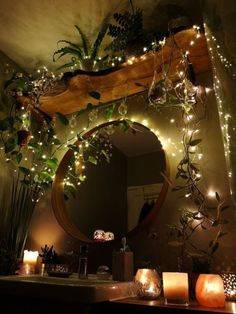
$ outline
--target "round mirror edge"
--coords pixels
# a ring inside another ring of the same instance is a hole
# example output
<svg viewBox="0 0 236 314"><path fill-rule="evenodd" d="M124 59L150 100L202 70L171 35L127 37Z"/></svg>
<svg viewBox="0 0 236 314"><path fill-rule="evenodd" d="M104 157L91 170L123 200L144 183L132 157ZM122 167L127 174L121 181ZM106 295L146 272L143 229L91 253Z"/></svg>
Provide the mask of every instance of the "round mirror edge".
<svg viewBox="0 0 236 314"><path fill-rule="evenodd" d="M74 238L82 242L88 243L92 243L97 244L97 241L92 240L82 233L76 225L72 223L66 211L66 206L64 196L64 178L68 165L68 164L73 156L73 152L70 148L64 156L61 161L55 175L52 185L51 199L53 211L56 218L59 224L65 232ZM126 236L127 238L134 235L141 230L155 218L164 202L168 191L169 185L168 180L165 179L170 177L170 169L169 160L167 155L164 149L162 149L165 157L166 171L165 176L166 176L158 198L155 205L153 209L145 219L138 225L133 229L127 232ZM119 120L115 120L113 121L105 122L87 132L84 137L87 138L92 134L102 127L105 127L115 122L119 122ZM107 241L107 243L113 243L121 240L121 236L111 241ZM132 122L143 127L152 132L148 127L138 122ZM80 140L74 143L79 144Z"/></svg>
<svg viewBox="0 0 236 314"><path fill-rule="evenodd" d="M51 198L52 208L57 221L64 231L68 234L74 238L86 243L93 243L93 240L90 239L79 230L71 221L66 211L66 206L64 198L64 178L67 168L69 162L73 156L73 152L70 148L64 156L61 161L56 173L52 186Z"/></svg>

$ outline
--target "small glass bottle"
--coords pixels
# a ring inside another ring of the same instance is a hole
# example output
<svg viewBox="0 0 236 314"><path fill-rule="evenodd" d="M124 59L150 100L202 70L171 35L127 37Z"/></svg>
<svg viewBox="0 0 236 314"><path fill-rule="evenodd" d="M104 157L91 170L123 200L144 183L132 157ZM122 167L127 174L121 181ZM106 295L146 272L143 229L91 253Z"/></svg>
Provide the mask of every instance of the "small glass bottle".
<svg viewBox="0 0 236 314"><path fill-rule="evenodd" d="M81 245L80 247L79 258L79 262L78 275L80 279L86 279L88 276L87 271L88 253L88 245Z"/></svg>

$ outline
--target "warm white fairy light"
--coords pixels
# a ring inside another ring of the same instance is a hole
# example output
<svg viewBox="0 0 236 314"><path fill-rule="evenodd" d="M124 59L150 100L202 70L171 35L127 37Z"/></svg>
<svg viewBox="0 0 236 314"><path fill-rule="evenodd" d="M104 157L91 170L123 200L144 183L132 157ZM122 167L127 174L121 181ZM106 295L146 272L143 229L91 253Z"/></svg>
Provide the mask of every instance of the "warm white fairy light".
<svg viewBox="0 0 236 314"><path fill-rule="evenodd" d="M207 194L210 198L215 198L216 193L212 190L209 190Z"/></svg>
<svg viewBox="0 0 236 314"><path fill-rule="evenodd" d="M228 112L224 113L223 100L222 96L221 95L221 84L219 79L218 76L217 70L213 62L214 85L214 89L218 106L220 119L221 121L221 129L223 133L224 144L225 152L225 156L229 158L230 152L230 145L229 124L229 120L231 117ZM219 44L216 44L216 38L210 34L209 30L205 32L207 40L210 44L214 46L214 51L215 51L218 58L223 64L226 68L230 68L231 67L225 57L219 52L220 46ZM209 50L210 52L211 57L214 61L214 56L213 51L211 46ZM205 23L204 25L207 30L207 26Z"/></svg>

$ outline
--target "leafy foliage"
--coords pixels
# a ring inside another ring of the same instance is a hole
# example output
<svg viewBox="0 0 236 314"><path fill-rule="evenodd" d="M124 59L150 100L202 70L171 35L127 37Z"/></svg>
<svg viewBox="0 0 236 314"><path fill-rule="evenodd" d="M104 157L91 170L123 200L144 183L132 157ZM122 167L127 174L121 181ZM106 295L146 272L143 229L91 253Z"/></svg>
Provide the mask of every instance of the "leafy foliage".
<svg viewBox="0 0 236 314"><path fill-rule="evenodd" d="M75 67L87 71L99 70L110 67L109 64L110 59L109 58L109 54L101 57L99 55L101 45L105 36L107 32L108 26L107 17L103 22L100 30L93 44L91 44L85 34L78 25L74 25L79 34L81 41L77 43L74 43L67 40L59 40L58 43L69 44L59 49L54 52L53 57L54 62L63 57L67 55L71 56L71 61L61 66L56 70L61 70L65 68L71 68Z"/></svg>
<svg viewBox="0 0 236 314"><path fill-rule="evenodd" d="M44 247L41 247L41 253L39 253L39 255L42 259L42 262L46 264L56 264L58 261L58 255L55 250L53 246L53 244L50 248L46 243Z"/></svg>
<svg viewBox="0 0 236 314"><path fill-rule="evenodd" d="M143 47L150 43L150 38L148 38L147 33L143 27L143 12L141 9L133 7L132 1L130 1L131 7L131 11L127 11L127 10L122 13L114 13L113 17L116 23L117 24L109 24L108 35L113 38L112 42L104 49L113 51L113 53L122 52L124 55L125 53L132 54L139 54L143 53Z"/></svg>

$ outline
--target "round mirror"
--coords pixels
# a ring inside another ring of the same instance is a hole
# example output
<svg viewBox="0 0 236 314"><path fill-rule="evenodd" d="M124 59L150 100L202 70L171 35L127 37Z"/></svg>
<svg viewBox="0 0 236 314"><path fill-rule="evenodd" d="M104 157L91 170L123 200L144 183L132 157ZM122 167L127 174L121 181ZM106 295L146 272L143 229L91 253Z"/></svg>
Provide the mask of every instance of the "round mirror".
<svg viewBox="0 0 236 314"><path fill-rule="evenodd" d="M116 240L129 235L144 227L154 218L164 201L169 186L164 176L169 176L169 168L166 155L157 136L146 127L137 123L133 123L131 128L126 128L120 120L103 124L87 133L84 138L88 141L92 139L98 130L100 138L99 146L94 147L93 141L85 153L86 165L83 164L83 179L80 183L73 197L68 197L66 191L64 183L70 163L74 156L74 151L70 150L66 153L60 164L53 184L52 195L52 204L57 219L66 232L81 241L94 242L94 231L99 230L113 233ZM76 148L81 145L81 141L77 141Z"/></svg>

